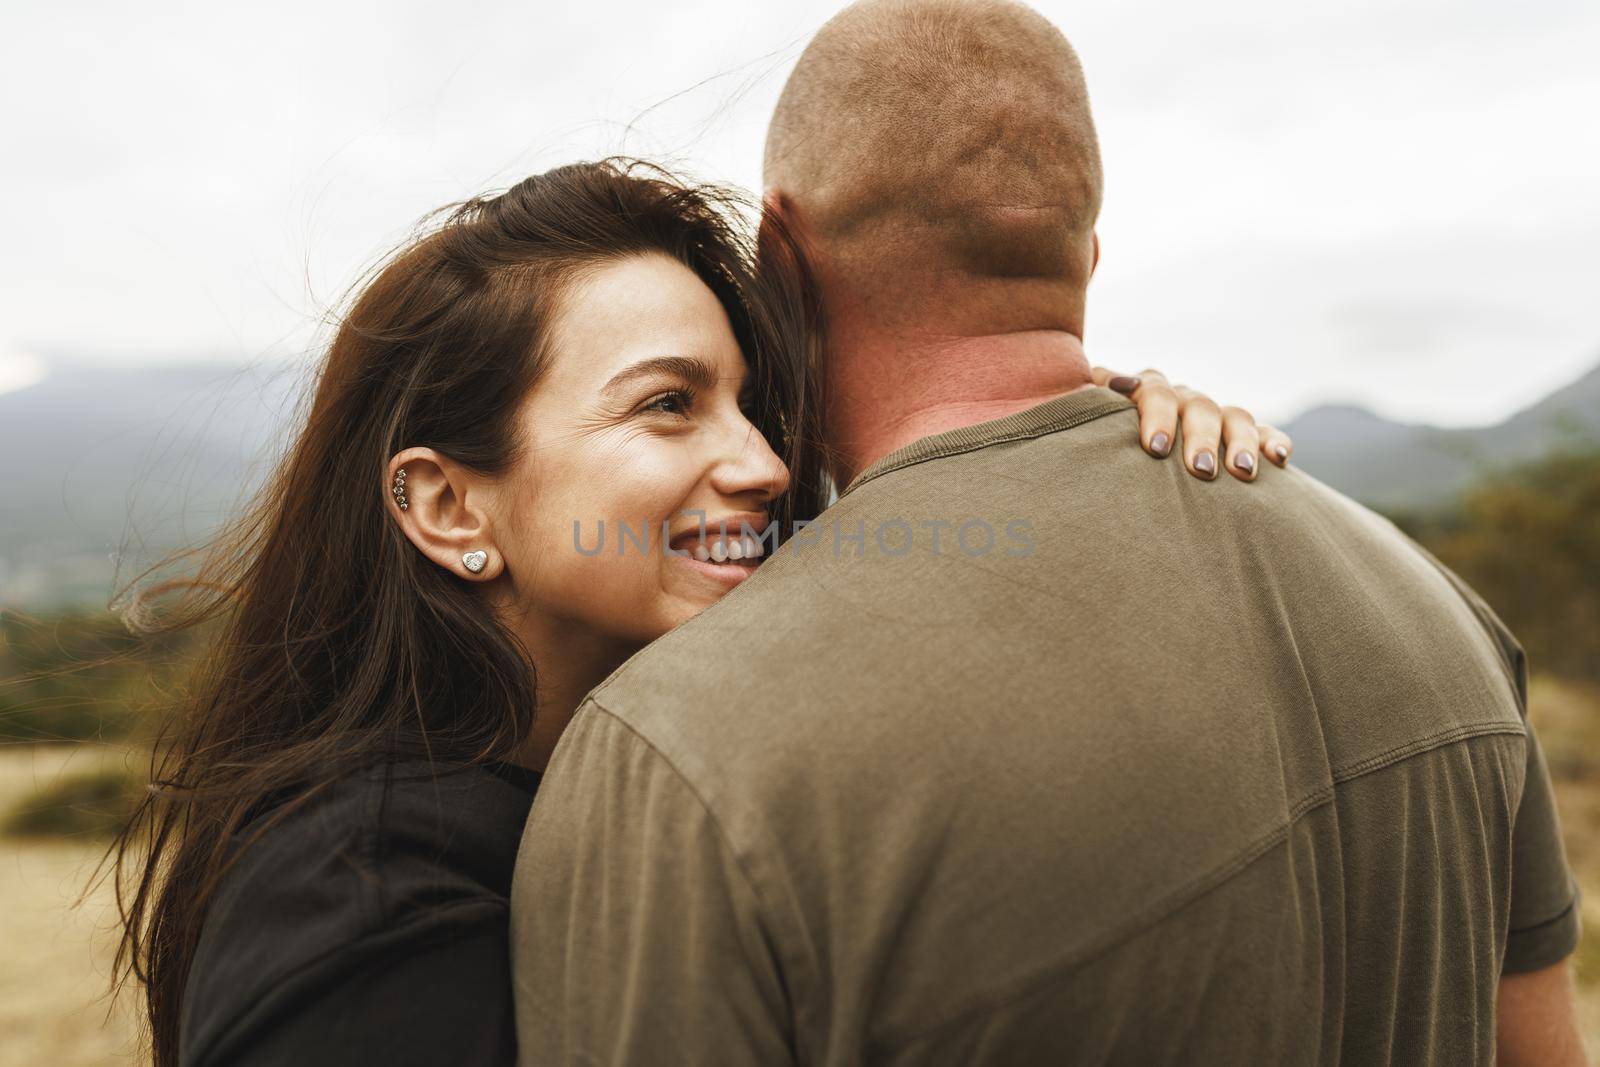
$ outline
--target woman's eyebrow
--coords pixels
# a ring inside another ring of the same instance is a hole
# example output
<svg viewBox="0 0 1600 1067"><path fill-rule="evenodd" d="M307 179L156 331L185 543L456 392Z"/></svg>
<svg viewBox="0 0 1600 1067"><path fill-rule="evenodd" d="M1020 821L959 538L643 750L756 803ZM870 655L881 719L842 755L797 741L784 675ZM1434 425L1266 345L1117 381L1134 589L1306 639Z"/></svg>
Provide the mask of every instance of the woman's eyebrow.
<svg viewBox="0 0 1600 1067"><path fill-rule="evenodd" d="M636 379L658 375L678 377L697 389L708 391L714 387L719 377L715 368L705 361L697 358L680 356L663 356L650 358L628 366L613 376L601 390L602 394L611 395Z"/></svg>

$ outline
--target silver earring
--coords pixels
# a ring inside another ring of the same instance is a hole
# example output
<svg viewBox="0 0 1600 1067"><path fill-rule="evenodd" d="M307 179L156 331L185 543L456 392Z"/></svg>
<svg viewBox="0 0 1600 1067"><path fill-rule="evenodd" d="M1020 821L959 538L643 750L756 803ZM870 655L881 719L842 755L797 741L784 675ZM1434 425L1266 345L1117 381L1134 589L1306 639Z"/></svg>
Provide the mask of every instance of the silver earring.
<svg viewBox="0 0 1600 1067"><path fill-rule="evenodd" d="M407 472L403 467L396 471L393 485L391 490L396 499L397 505L401 511L408 510L408 504L405 494Z"/></svg>
<svg viewBox="0 0 1600 1067"><path fill-rule="evenodd" d="M485 567L487 560L487 553L481 549L463 554L462 561L468 571L474 574L480 573Z"/></svg>

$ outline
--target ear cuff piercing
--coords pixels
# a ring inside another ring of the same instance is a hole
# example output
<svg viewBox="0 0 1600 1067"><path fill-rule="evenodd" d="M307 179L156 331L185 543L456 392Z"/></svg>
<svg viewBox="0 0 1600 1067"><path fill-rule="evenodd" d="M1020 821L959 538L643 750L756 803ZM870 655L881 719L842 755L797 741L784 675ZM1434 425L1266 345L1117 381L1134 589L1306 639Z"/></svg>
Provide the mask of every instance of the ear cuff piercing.
<svg viewBox="0 0 1600 1067"><path fill-rule="evenodd" d="M395 498L398 508L403 511L408 510L408 502L405 494L407 473L403 467L396 471L390 491ZM489 558L485 550L475 550L462 555L462 564L470 573L477 574L483 571Z"/></svg>

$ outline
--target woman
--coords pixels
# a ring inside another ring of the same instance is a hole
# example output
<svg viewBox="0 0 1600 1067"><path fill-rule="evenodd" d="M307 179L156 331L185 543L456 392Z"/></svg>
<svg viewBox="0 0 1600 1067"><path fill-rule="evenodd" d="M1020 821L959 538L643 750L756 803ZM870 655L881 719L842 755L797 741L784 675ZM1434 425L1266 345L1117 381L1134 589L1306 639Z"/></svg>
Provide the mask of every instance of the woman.
<svg viewBox="0 0 1600 1067"><path fill-rule="evenodd" d="M159 630L214 620L220 629L154 770L154 788L118 847L119 873L130 875L121 963L145 984L155 1064L512 1062L514 1054L507 970L506 899L516 847L542 766L581 697L636 649L718 600L760 561L759 545L700 536L696 515L782 524L817 513L825 490L803 279L778 233L759 275L727 194L683 185L640 166L607 163L564 167L463 206L379 270L334 336L304 428L256 506L216 546ZM1176 395L1157 380L1138 390L1142 441L1158 455L1176 434ZM595 517L645 528L650 550L590 555L570 539ZM1215 408L1196 400L1184 428L1191 471L1212 475L1196 457L1219 446ZM1244 480L1254 476L1257 427L1234 412L1224 466ZM1269 458L1286 460L1288 440L1267 432Z"/></svg>

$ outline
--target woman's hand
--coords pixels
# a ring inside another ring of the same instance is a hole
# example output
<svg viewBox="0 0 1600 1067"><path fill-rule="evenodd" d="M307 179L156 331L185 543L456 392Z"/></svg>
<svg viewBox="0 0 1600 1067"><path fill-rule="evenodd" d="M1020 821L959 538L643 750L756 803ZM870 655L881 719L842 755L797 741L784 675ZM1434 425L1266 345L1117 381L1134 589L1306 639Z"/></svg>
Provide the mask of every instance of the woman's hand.
<svg viewBox="0 0 1600 1067"><path fill-rule="evenodd" d="M1285 468L1294 446L1290 437L1274 427L1257 423L1249 411L1236 407L1221 407L1210 398L1184 386L1172 386L1161 372L1148 369L1136 377L1119 375L1103 367L1092 368L1094 382L1130 397L1138 409L1142 445L1151 455L1164 459L1170 452L1180 426L1186 468L1196 477L1210 481L1217 476L1217 456L1222 454L1226 470L1241 481L1254 481L1263 452L1272 463Z"/></svg>

